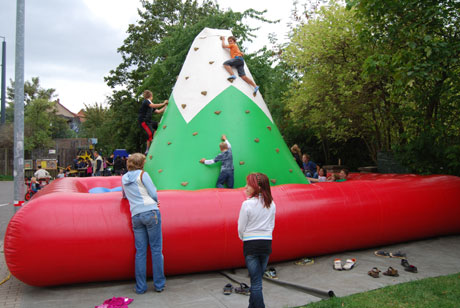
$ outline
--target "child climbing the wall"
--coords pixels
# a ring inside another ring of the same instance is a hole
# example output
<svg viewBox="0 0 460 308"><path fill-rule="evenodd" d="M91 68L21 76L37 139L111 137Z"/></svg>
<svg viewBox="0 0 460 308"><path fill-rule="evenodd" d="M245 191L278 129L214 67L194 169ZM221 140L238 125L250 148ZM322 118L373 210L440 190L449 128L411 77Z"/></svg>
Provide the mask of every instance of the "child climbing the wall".
<svg viewBox="0 0 460 308"><path fill-rule="evenodd" d="M144 129L148 136L147 144L145 154L146 155L148 154L149 148L155 132L158 127L158 122L152 122L152 112L159 114L164 112L168 103L168 100L166 100L162 103L158 104L152 104L153 97L153 93L147 89L143 93L144 100L139 110L138 121L140 126Z"/></svg>
<svg viewBox="0 0 460 308"><path fill-rule="evenodd" d="M233 36L228 37L228 45L225 44L225 37L221 35L222 48L226 48L230 49L230 53L231 59L226 61L223 63L224 67L231 76L226 79L232 83L236 78L233 71L232 67L236 67L238 74L243 80L254 88L253 94L255 97L260 87L254 83L254 81L247 77L244 68L244 63L243 54L240 50L236 43L236 38Z"/></svg>
<svg viewBox="0 0 460 308"><path fill-rule="evenodd" d="M234 173L233 158L232 154L231 145L227 139L226 134L221 136L222 141L219 146L221 151L221 153L217 155L215 159L211 160L207 160L203 157L199 162L208 165L212 164L222 161L221 170L217 181L216 188L224 188L224 184L226 183L228 188L233 188L234 184Z"/></svg>

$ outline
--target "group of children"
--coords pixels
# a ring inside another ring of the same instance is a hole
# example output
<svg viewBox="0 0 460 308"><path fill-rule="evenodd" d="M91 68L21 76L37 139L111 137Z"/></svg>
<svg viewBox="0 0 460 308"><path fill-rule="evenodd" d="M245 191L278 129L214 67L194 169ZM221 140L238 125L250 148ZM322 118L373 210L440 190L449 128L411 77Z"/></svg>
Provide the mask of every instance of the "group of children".
<svg viewBox="0 0 460 308"><path fill-rule="evenodd" d="M291 148L291 152L295 160L299 167L305 175L310 182L343 182L347 180L348 175L348 171L345 169L341 169L339 173L332 173L327 177L327 171L319 166L317 164L310 160L310 156L307 154L302 154L300 148L296 143Z"/></svg>

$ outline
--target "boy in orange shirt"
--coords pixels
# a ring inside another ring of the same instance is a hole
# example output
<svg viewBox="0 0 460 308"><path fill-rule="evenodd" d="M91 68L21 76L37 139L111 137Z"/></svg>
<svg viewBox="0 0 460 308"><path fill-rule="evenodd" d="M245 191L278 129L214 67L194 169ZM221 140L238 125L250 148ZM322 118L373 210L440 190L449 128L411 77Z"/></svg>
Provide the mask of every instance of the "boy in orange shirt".
<svg viewBox="0 0 460 308"><path fill-rule="evenodd" d="M223 64L228 73L231 75L228 79L232 83L236 78L233 72L232 67L236 68L239 76L246 82L254 88L253 94L255 97L258 91L259 87L254 82L254 81L247 77L244 70L244 64L243 53L239 49L239 48L236 44L236 38L232 36L228 37L228 45L225 44L225 37L221 35L222 47L230 49L230 53L231 59L224 62Z"/></svg>

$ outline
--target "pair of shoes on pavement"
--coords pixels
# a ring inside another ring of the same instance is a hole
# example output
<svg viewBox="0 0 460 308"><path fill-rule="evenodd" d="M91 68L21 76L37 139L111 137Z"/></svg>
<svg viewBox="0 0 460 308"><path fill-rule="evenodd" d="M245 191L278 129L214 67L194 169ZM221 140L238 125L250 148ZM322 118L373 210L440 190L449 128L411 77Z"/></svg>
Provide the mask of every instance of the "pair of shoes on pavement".
<svg viewBox="0 0 460 308"><path fill-rule="evenodd" d="M377 256L384 257L395 258L399 258L404 259L406 258L406 254L401 252L402 251L398 251L394 253L390 252L386 252L382 250L378 250L380 251L376 251L373 253Z"/></svg>
<svg viewBox="0 0 460 308"><path fill-rule="evenodd" d="M347 259L345 263L345 264L342 265L342 261L340 259L336 258L335 260L334 258L333 269L336 270L340 271L343 270L350 270L354 267L357 262L357 261L355 258Z"/></svg>
<svg viewBox="0 0 460 308"><path fill-rule="evenodd" d="M408 260L406 259L402 259L401 261L401 265L403 266L405 271L413 273L418 273L418 270L416 266L409 264Z"/></svg>
<svg viewBox="0 0 460 308"><path fill-rule="evenodd" d="M233 287L232 284L229 283L225 285L223 289L223 294L226 295L230 295L233 291L238 294L246 295L250 295L250 287L245 283L240 283L239 287Z"/></svg>
<svg viewBox="0 0 460 308"><path fill-rule="evenodd" d="M399 275L398 271L392 267L388 267L387 271L383 272L383 275L388 276L398 277ZM379 273L381 272L377 267L373 267L368 273L368 275L374 278L379 278Z"/></svg>

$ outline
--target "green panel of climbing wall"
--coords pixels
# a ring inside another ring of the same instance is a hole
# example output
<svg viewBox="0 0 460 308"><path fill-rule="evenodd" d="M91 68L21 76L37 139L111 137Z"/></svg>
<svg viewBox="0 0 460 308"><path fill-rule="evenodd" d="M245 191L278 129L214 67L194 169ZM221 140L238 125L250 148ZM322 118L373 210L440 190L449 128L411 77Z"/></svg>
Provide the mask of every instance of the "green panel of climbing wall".
<svg viewBox="0 0 460 308"><path fill-rule="evenodd" d="M235 188L245 186L245 180L247 175L252 172L261 172L267 174L273 185L292 183L308 183L292 156L277 128L257 105L249 98L235 87L230 86L215 98L204 108L187 124L178 109L173 96L159 126L147 158L145 169L150 175L159 190L175 189L184 190L194 190L215 187L221 164L205 165L199 162L200 158L212 159L220 153L219 144L221 140L221 135L225 134L232 146L235 172ZM178 108L188 108L185 104Z"/></svg>

